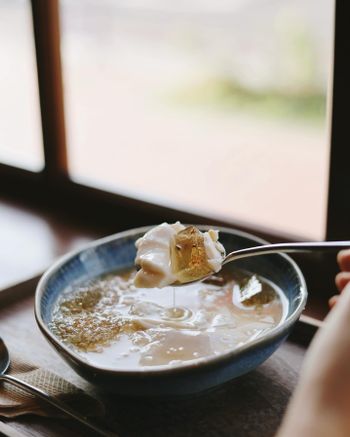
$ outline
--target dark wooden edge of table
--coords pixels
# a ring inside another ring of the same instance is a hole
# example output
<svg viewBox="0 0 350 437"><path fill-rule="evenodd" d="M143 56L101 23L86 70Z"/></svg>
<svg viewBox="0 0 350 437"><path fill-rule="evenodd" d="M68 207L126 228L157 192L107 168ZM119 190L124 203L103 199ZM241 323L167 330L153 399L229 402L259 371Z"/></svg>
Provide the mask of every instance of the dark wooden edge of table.
<svg viewBox="0 0 350 437"><path fill-rule="evenodd" d="M5 423L0 420L0 436L13 437L28 437L28 435L21 432L9 425Z"/></svg>

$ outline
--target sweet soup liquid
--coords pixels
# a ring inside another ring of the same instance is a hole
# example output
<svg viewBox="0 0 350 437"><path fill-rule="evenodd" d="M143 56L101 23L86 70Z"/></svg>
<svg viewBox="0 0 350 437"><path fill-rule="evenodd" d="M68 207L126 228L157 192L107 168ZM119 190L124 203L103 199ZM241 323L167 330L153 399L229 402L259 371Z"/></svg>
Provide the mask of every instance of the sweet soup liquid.
<svg viewBox="0 0 350 437"><path fill-rule="evenodd" d="M262 335L282 321L287 311L287 300L281 291L271 282L258 278L262 285L262 292L244 302L240 302L242 284L246 283L251 275L239 271L228 279L220 277L209 283L199 283L177 288L150 289L134 288L133 281L135 271L122 274L118 273L106 275L90 282L78 284L67 289L60 297L55 306L50 327L54 333L89 362L96 365L118 369L135 369L148 366L169 365L174 366L204 357L218 355L250 341Z"/></svg>

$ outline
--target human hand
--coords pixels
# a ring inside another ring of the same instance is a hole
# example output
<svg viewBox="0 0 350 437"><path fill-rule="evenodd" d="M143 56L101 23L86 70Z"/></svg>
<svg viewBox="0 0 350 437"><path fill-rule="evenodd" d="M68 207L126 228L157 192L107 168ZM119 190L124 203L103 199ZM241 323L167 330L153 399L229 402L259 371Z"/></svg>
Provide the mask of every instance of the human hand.
<svg viewBox="0 0 350 437"><path fill-rule="evenodd" d="M297 389L294 394L278 436L287 437L298 435L300 437L346 437L350 436L350 249L338 253L338 261L341 271L336 277L336 285L341 294L331 298L330 305L334 307L325 320L324 325L317 333L306 355Z"/></svg>

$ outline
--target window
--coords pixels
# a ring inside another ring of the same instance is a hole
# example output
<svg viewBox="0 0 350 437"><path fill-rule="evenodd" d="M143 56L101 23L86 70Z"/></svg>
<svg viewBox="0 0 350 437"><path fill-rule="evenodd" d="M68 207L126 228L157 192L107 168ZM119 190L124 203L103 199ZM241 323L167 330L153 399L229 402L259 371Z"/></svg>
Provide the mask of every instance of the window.
<svg viewBox="0 0 350 437"><path fill-rule="evenodd" d="M35 54L30 3L28 0L0 0L0 13L1 17L0 34L0 137L0 161L16 166L25 168L34 171L42 170L44 162L43 156L39 101L36 72Z"/></svg>
<svg viewBox="0 0 350 437"><path fill-rule="evenodd" d="M69 165L70 176L76 181L135 198L229 222L237 220L253 228L258 225L277 233L315 239L325 239L329 157L329 145L326 119L327 87L330 70L334 4L332 0L240 1L200 2L193 0L184 2L95 0L90 2L61 0L61 40Z"/></svg>
<svg viewBox="0 0 350 437"><path fill-rule="evenodd" d="M74 204L98 198L99 205L121 205L126 212L131 204L153 217L185 217L183 210L202 214L203 221L217 221L276 238L323 238L327 221L327 238L347 238L350 213L347 200L348 175L347 112L348 103L347 30L340 3L336 4L335 59L331 114L332 122L330 160L326 124L326 91L332 40L333 0L309 1L306 6L301 0L232 2L181 2L176 5L152 0L72 2L53 0L49 2L32 1L45 151L45 168L36 177L13 167L31 165L11 158L21 143L15 139L26 130L19 127L10 137L13 147L1 140L0 173L3 191L15 186L30 196L61 196L64 202L70 196ZM141 147L144 142L153 147L156 139L161 154L161 170L171 184L165 184L149 172L136 179L135 165L146 169L150 161L137 159L137 151L149 160L149 155ZM276 32L282 38L273 38L274 44L291 49L289 57L284 50L271 53L282 53L280 67L291 74L280 74L272 81L268 73L276 70L260 68L271 56L267 42ZM199 178L191 178L191 190L178 189L191 172L169 166L166 158L184 155ZM18 9L29 20L29 4L23 0L10 1L0 0L4 15ZM37 151L27 155L33 169L39 169L42 136L33 141L28 133L25 144L34 143ZM133 87L142 76L139 72L145 64L148 68L144 75L147 84L156 85L140 97ZM129 107L125 104L117 117L109 117L107 102L119 106L118 98L124 94L130 97ZM207 170L216 171L220 164L227 172L217 172L211 180L230 191L213 190L208 196L209 178L203 176ZM39 121L37 92L31 106L29 126L36 132ZM95 67L96 77L89 72L91 61L87 48L96 50L96 46L102 49ZM235 18L235 26L231 26L236 35L230 42L221 37L228 28L221 24ZM169 68L158 68L158 76L152 80L153 65L167 65L167 49L176 62ZM66 125L64 121L59 35L62 48ZM143 123L126 124L132 106L140 116ZM125 74L114 80L110 73L111 63L118 72L128 73L134 62L134 77ZM158 121L164 117L171 126L189 125L187 130L165 129ZM109 60L103 47L109 45L118 55ZM132 200L141 198L161 207L152 210L144 203ZM158 24L163 21L158 16L166 17L173 33ZM202 146L207 140L210 157L203 159ZM66 164L65 127L67 132L69 169ZM242 52L243 57L230 57L231 48ZM80 85L73 73L84 64L87 71L79 70ZM327 214L323 214L327 203L328 166L330 170ZM224 42L224 51L218 50L217 40ZM91 153L97 151L95 163L91 164ZM133 104L133 98L144 104L141 108ZM202 186L202 197L192 193ZM228 178L236 178L236 184L226 183ZM133 83L127 91L120 84ZM144 135L144 141L137 140L139 132ZM203 167L192 165L197 158ZM174 210L162 209L161 205L167 205ZM90 97L93 93L96 98L94 105ZM107 128L115 135L106 136ZM111 87L104 86L109 77ZM145 214L138 220L147 222ZM233 148L226 145L229 137ZM281 91L269 92L279 86ZM90 189L87 184L103 190ZM241 23L247 23L245 33ZM144 47L144 57L138 52ZM234 68L228 68L233 58ZM132 150L132 162L127 159ZM261 171L260 178L253 170Z"/></svg>

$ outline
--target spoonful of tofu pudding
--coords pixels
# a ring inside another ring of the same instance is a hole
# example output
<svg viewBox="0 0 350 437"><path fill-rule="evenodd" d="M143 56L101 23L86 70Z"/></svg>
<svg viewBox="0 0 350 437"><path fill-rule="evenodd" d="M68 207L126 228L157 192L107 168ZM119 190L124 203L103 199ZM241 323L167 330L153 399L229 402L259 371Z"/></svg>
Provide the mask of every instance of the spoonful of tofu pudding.
<svg viewBox="0 0 350 437"><path fill-rule="evenodd" d="M219 232L213 229L203 232L193 225L185 227L180 221L173 224L164 223L151 229L142 237L136 241L137 252L135 262L139 269L135 277L134 286L141 288L147 288L185 285L207 279L214 274L219 272L224 264L240 259L253 256L275 253L325 251L335 251L350 247L350 241L310 242L302 242L267 244L236 250L226 255L225 249L219 241Z"/></svg>
<svg viewBox="0 0 350 437"><path fill-rule="evenodd" d="M190 226L186 227L177 221L175 224L164 223L152 229L148 232L136 242L137 253L135 263L140 269L137 273L134 282L136 287L150 288L155 287L161 288L170 285L181 285L197 281L209 276L221 270L222 264L225 257L225 249L218 240L218 231L210 229L208 232L202 232L194 226Z"/></svg>

